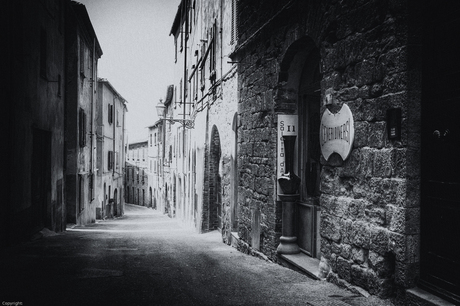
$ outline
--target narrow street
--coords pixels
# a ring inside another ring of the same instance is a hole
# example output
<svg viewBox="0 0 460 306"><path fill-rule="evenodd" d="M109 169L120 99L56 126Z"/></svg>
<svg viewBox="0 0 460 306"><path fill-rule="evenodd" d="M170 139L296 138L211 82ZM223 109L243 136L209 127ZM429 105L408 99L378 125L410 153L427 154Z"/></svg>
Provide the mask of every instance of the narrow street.
<svg viewBox="0 0 460 306"><path fill-rule="evenodd" d="M220 234L216 231L204 234L195 234L185 228L177 221L149 208L126 204L126 214L122 218L100 221L89 226L69 228L66 232L59 234L49 234L40 239L4 249L0 257L2 285L0 297L3 302L22 302L16 305L390 305L389 301L383 301L373 297L367 298L360 297L326 282L316 281L277 264L244 254L221 242Z"/></svg>

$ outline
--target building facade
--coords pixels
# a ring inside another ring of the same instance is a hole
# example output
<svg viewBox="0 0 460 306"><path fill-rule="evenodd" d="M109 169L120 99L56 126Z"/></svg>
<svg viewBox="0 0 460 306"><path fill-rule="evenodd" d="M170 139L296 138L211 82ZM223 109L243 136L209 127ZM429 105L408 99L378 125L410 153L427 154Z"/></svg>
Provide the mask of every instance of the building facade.
<svg viewBox="0 0 460 306"><path fill-rule="evenodd" d="M147 170L149 188L148 189L149 199L151 199L151 207L165 213L167 213L164 201L159 197L162 193L163 183L163 160L164 141L162 137L163 135L163 121L159 120L153 125L148 127L148 133L149 137L148 142L148 172ZM170 162L168 160L164 162Z"/></svg>
<svg viewBox="0 0 460 306"><path fill-rule="evenodd" d="M97 133L97 170L96 193L96 217L99 219L114 216L119 216L123 215L124 207L124 190L125 156L125 115L127 111L126 101L115 89L108 80L99 78L98 80L97 101L96 115Z"/></svg>
<svg viewBox="0 0 460 306"><path fill-rule="evenodd" d="M125 174L126 174L125 181L125 202L127 203L150 207L152 206L152 199L149 193L148 172L148 141L140 141L128 144L127 158L125 163L126 167Z"/></svg>
<svg viewBox="0 0 460 306"><path fill-rule="evenodd" d="M183 0L179 6L171 30L175 46L174 83L163 104L164 127L162 131L164 140L163 167L163 183L158 196L170 216L179 218L199 232L203 232L216 229L229 233L232 227L224 229L223 219L235 219L233 208L236 201L236 168L235 159L236 139L235 135L237 104L236 93L237 83L235 63L231 63L228 56L236 44L231 35L234 24L234 9L233 2L197 1ZM224 198L218 191L222 188L226 190Z"/></svg>
<svg viewBox="0 0 460 306"><path fill-rule="evenodd" d="M65 126L66 150L65 148L66 167L66 198L67 222L80 225L95 222L96 216L95 188L96 158L96 125L97 73L97 61L102 55L102 51L88 15L85 6L77 2L71 2L68 8L69 12L66 22L66 74L68 78L66 85L65 97L66 101Z"/></svg>
<svg viewBox="0 0 460 306"><path fill-rule="evenodd" d="M418 287L456 303L460 303L459 254L452 242L459 231L456 220L460 212L454 190L459 184L459 162L454 156L460 149L460 139L454 115L458 109L458 90L451 86L459 76L458 61L449 37L457 37L459 6L444 0L439 3L403 1L308 1L240 0L217 3L205 1L181 1L172 28L176 50L174 96L161 104L164 129L164 166L161 202L170 207L170 216L180 218L200 231L220 229L224 241L234 245L243 252L260 252L272 260L298 269L359 293L377 295L384 298L397 297L402 304L412 304L414 288Z"/></svg>
<svg viewBox="0 0 460 306"><path fill-rule="evenodd" d="M1 139L6 153L6 161L2 167L4 174L1 190L4 197L1 208L0 248L28 238L45 227L56 232L64 231L66 227L65 207L64 138L65 93L66 74L65 69L65 20L68 1L4 1L1 16L6 58L4 65L5 77L3 84L4 107L5 115L1 121L2 131Z"/></svg>
<svg viewBox="0 0 460 306"><path fill-rule="evenodd" d="M291 264L293 255L283 251L279 244L290 243L297 245L294 252L314 262L319 271L317 276L359 292L364 291L382 297L399 297L402 301L417 286L456 303L460 303L459 254L451 245L452 238L458 231L459 202L454 192L459 183L459 162L452 154L458 154L460 140L453 110L458 110L458 91L449 85L459 77L458 58L453 55L453 46L448 37L454 37L458 31L458 5L447 1L415 3L411 1L354 1L345 3L334 1L259 1L239 0L238 5L238 43L231 57L238 65L238 113L240 122L238 136L238 231L240 240L276 261ZM301 179L293 202L286 201L278 179L287 173L285 168L288 163L280 137L295 136L291 171ZM294 210L293 218L288 218L287 206Z"/></svg>

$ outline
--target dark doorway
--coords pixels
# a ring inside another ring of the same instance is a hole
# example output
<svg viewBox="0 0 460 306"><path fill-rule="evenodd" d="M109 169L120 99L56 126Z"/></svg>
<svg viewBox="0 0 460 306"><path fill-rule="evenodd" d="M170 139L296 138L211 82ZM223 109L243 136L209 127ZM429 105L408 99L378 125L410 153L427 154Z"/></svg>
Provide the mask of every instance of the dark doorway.
<svg viewBox="0 0 460 306"><path fill-rule="evenodd" d="M219 133L216 126L213 126L211 133L210 154L210 160L209 169L210 173L209 177L210 201L210 229L217 229L221 230L222 224L222 210L221 187L221 178L219 172L219 164L221 156L221 151L220 138Z"/></svg>
<svg viewBox="0 0 460 306"><path fill-rule="evenodd" d="M39 230L45 226L50 227L51 225L51 220L46 220L46 213L49 206L50 208L51 198L51 132L38 129L33 129L33 145L32 154L31 177L31 197L32 201L31 205L32 211L32 219L34 231Z"/></svg>
<svg viewBox="0 0 460 306"><path fill-rule="evenodd" d="M424 15L424 37L422 105L422 183L421 192L422 196L421 207L421 274L420 285L424 288L456 303L460 303L460 249L456 244L460 236L460 199L458 195L460 188L460 128L458 115L460 110L460 61L455 41L460 35L460 4L451 1L448 6L445 1L433 3L426 0Z"/></svg>
<svg viewBox="0 0 460 306"><path fill-rule="evenodd" d="M114 216L118 216L118 193L117 188L115 188L114 193L113 199L114 199L113 203L114 207L113 210Z"/></svg>

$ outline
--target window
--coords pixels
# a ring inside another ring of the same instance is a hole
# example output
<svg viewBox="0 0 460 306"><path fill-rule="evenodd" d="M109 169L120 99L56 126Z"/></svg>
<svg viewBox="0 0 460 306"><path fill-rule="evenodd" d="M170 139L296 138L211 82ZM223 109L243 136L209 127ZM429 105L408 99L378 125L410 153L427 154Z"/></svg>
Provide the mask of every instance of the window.
<svg viewBox="0 0 460 306"><path fill-rule="evenodd" d="M216 31L217 33L217 28L216 21L213 25L211 32L210 51L210 67L209 65L210 71L210 78L211 82L214 82L216 78L216 42L217 36Z"/></svg>
<svg viewBox="0 0 460 306"><path fill-rule="evenodd" d="M108 164L108 169L109 171L113 169L114 161L114 152L112 151L108 151L108 162L107 166Z"/></svg>
<svg viewBox="0 0 460 306"><path fill-rule="evenodd" d="M152 134L149 135L150 139L150 147L152 147Z"/></svg>
<svg viewBox="0 0 460 306"><path fill-rule="evenodd" d="M183 50L183 39L184 41L183 32L184 32L183 29L183 23L180 28L180 37L181 35L180 40L181 40L180 43L180 52L184 51Z"/></svg>
<svg viewBox="0 0 460 306"><path fill-rule="evenodd" d="M42 27L40 34L40 76L46 79L47 77L46 71L47 67L47 35L46 31Z"/></svg>
<svg viewBox="0 0 460 306"><path fill-rule="evenodd" d="M175 48L175 63L177 63L177 37L176 35L174 40Z"/></svg>
<svg viewBox="0 0 460 306"><path fill-rule="evenodd" d="M108 113L107 117L108 119L108 123L111 124L113 123L113 105L109 104L108 105Z"/></svg>
<svg viewBox="0 0 460 306"><path fill-rule="evenodd" d="M85 147L86 145L86 116L85 111L81 108L80 107L79 114L79 141L80 147Z"/></svg>

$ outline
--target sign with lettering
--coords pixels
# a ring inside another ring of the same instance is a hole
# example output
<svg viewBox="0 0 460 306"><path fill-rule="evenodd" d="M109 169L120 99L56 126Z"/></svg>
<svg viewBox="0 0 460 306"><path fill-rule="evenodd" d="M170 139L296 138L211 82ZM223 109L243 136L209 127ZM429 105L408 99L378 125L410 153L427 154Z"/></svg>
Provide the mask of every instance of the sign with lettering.
<svg viewBox="0 0 460 306"><path fill-rule="evenodd" d="M327 161L332 153L338 153L344 161L349 155L353 146L354 136L354 123L353 116L349 107L344 103L339 113L333 114L327 108L324 113L321 120L320 133L320 144L323 157L324 157Z"/></svg>
<svg viewBox="0 0 460 306"><path fill-rule="evenodd" d="M294 135L298 135L298 115L278 115L278 129L277 133L278 145L277 159L278 171L278 177L282 176L285 172L285 157L284 144L282 136L287 135L285 136Z"/></svg>

